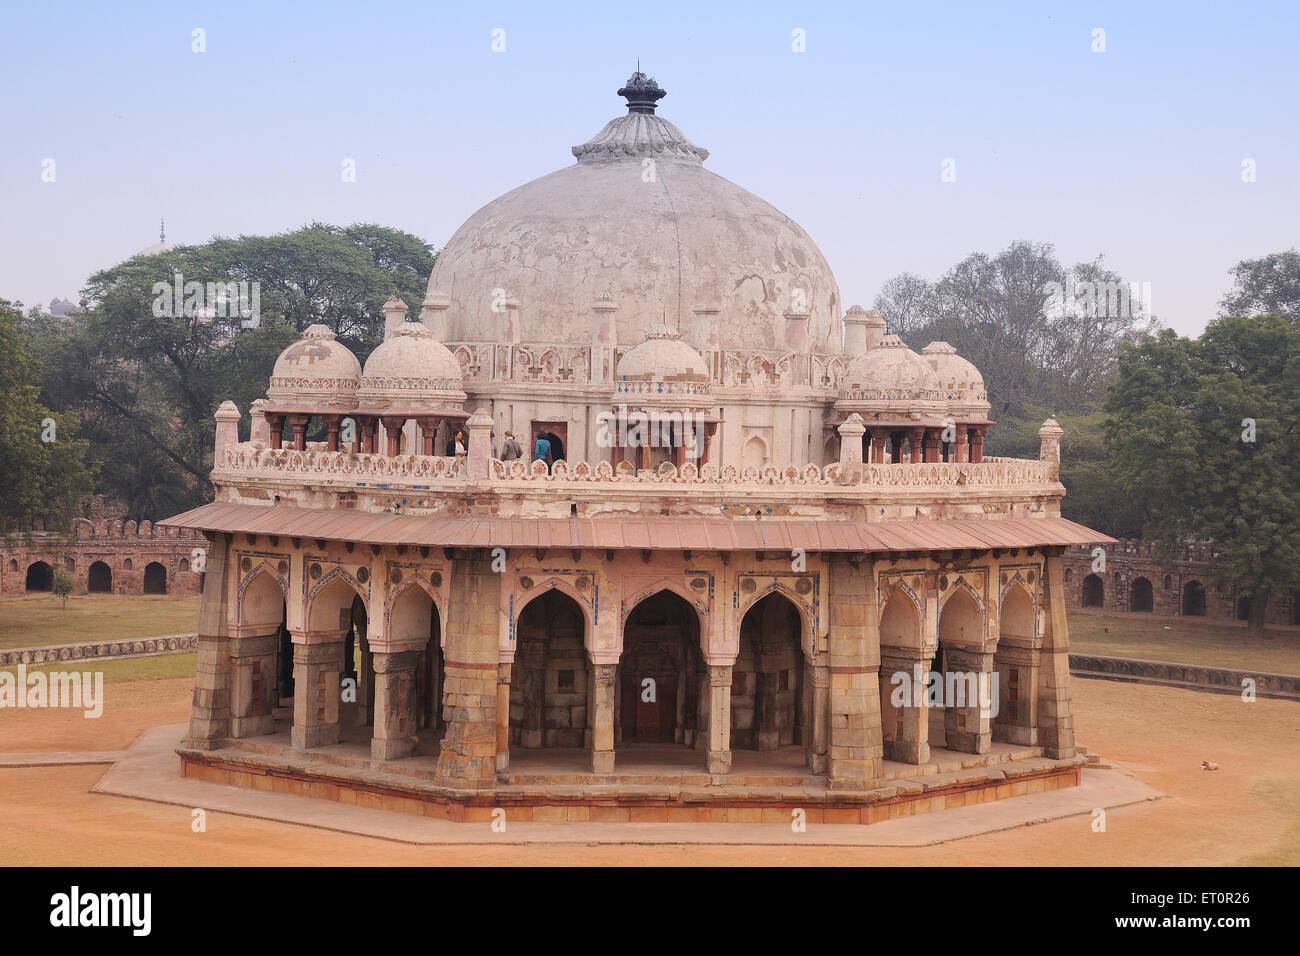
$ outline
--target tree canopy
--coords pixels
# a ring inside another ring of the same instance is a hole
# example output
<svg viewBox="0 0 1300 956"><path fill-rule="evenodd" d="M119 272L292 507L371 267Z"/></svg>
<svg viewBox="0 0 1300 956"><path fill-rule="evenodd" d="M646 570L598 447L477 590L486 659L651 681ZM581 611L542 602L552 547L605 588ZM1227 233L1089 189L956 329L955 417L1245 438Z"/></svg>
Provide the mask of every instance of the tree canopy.
<svg viewBox="0 0 1300 956"><path fill-rule="evenodd" d="M41 372L29 349L28 336L22 328L22 312L7 300L0 299L0 395L5 396L0 408L0 524L6 529L22 527L34 520L61 523L80 513L82 501L93 491L92 472L86 462L88 443L78 437L76 415L55 413L41 403L40 389L34 384Z"/></svg>
<svg viewBox="0 0 1300 956"><path fill-rule="evenodd" d="M202 245L179 247L132 259L91 276L84 291L88 308L64 321L31 314L27 325L37 336L44 394L56 408L78 413L99 468L99 491L124 502L132 515L159 517L201 503L208 496L214 412L223 400L232 399L244 410L264 393L277 355L310 324L326 324L363 360L383 339L383 303L395 292L418 314L435 257L427 243L405 232L371 224L338 227L314 222L299 230L267 237L216 238Z"/></svg>
<svg viewBox="0 0 1300 956"><path fill-rule="evenodd" d="M1300 328L1279 314L1252 318L1226 317L1212 322L1198 339L1181 338L1168 330L1122 351L1119 378L1106 404L1112 473L1126 493L1147 503L1146 535L1159 541L1167 554L1189 539L1213 541L1218 555L1211 573L1215 583L1250 599L1251 629L1262 630L1269 597L1296 586L1300 569L1300 359Z"/></svg>

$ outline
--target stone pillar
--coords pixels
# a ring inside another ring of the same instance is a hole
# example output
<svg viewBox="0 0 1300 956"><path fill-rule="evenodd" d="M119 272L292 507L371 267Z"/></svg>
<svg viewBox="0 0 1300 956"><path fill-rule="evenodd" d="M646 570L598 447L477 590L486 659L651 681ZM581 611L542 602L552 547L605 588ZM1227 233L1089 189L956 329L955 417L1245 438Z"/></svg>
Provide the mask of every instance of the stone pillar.
<svg viewBox="0 0 1300 956"><path fill-rule="evenodd" d="M275 660L279 636L278 630L267 635L247 636L230 639L229 646L231 669L231 738L242 738L272 733L275 683Z"/></svg>
<svg viewBox="0 0 1300 956"><path fill-rule="evenodd" d="M395 457L401 453L400 445L401 435L406 421L403 417L383 416L381 420L385 431L386 443L386 456Z"/></svg>
<svg viewBox="0 0 1300 956"><path fill-rule="evenodd" d="M706 766L709 774L725 774L730 771L732 759L730 744L731 714L730 697L733 667L729 665L708 665L709 698L708 721L708 747Z"/></svg>
<svg viewBox="0 0 1300 956"><path fill-rule="evenodd" d="M1052 465L1052 477L1056 479L1059 475L1060 455L1060 442L1065 432L1053 418L1048 418L1038 432L1040 439L1040 460L1048 462ZM982 433L980 437L982 448Z"/></svg>
<svg viewBox="0 0 1300 956"><path fill-rule="evenodd" d="M984 438L987 430L987 426L981 426L977 427L970 427L970 459L971 463L980 463L983 459L983 448Z"/></svg>
<svg viewBox="0 0 1300 956"><path fill-rule="evenodd" d="M394 293L384 304L382 308L385 324L385 341L392 337L395 332L404 324L408 311L408 305Z"/></svg>
<svg viewBox="0 0 1300 956"><path fill-rule="evenodd" d="M967 448L968 438L968 429L965 424L959 423L955 425L955 432L956 438L954 452L954 461L959 463L968 461L968 452Z"/></svg>
<svg viewBox="0 0 1300 956"><path fill-rule="evenodd" d="M207 533L208 548L198 627L196 675L189 728L184 744L191 749L204 750L217 749L230 730L230 665L228 651L226 594L227 576L233 572L228 563L229 536L221 533Z"/></svg>
<svg viewBox="0 0 1300 956"><path fill-rule="evenodd" d="M923 445L925 429L922 427L908 429L908 437L911 463L921 463L923 460Z"/></svg>
<svg viewBox="0 0 1300 956"><path fill-rule="evenodd" d="M280 449L282 446L282 435L285 415L266 414L266 418L268 422L269 440L269 447L272 449Z"/></svg>
<svg viewBox="0 0 1300 956"><path fill-rule="evenodd" d="M1047 557L1044 579L1047 604L1046 632L1040 657L1038 699L1038 738L1046 756L1055 759L1073 757L1075 750L1069 668L1069 643L1060 554Z"/></svg>
<svg viewBox="0 0 1300 956"><path fill-rule="evenodd" d="M330 415L325 417L325 421L327 426L327 447L330 452L335 452L339 450L339 437L341 420L342 416L338 415Z"/></svg>
<svg viewBox="0 0 1300 956"><path fill-rule="evenodd" d="M444 667L446 672L444 717L447 725L434 781L439 786L475 789L494 785L497 737L498 643L501 575L493 571L489 551L476 551L457 559L452 574L449 605L455 612L448 617Z"/></svg>
<svg viewBox="0 0 1300 956"><path fill-rule="evenodd" d="M812 737L808 750L809 760L809 769L814 773L825 773L827 769L830 738L829 718L830 702L830 672L828 655L818 654L815 663L809 668L808 675L811 693L810 698Z"/></svg>
<svg viewBox="0 0 1300 956"><path fill-rule="evenodd" d="M844 349L844 354L852 358L867 351L865 325L867 317L866 311L859 305L854 304L848 309L842 319L845 328Z"/></svg>
<svg viewBox="0 0 1300 956"><path fill-rule="evenodd" d="M593 383L613 382L615 373L615 352L617 341L615 314L618 308L607 291L598 297L593 305L591 363L589 380Z"/></svg>
<svg viewBox="0 0 1300 956"><path fill-rule="evenodd" d="M447 341L448 333L446 323L447 311L450 307L450 299L444 292L433 290L427 293L423 302L419 320L432 334L435 340L442 342Z"/></svg>
<svg viewBox="0 0 1300 956"><path fill-rule="evenodd" d="M828 789L859 789L879 776L882 753L878 677L880 658L878 619L873 568L869 561L855 566L839 556L831 561L827 600L830 611L829 638L830 683L830 754L828 764Z"/></svg>
<svg viewBox="0 0 1300 956"><path fill-rule="evenodd" d="M416 752L418 743L418 716L416 712L416 669L420 661L421 652L417 650L405 650L396 652L374 652L372 656L375 679L374 731L371 746L372 761L386 761L410 756Z"/></svg>
<svg viewBox="0 0 1300 956"><path fill-rule="evenodd" d="M840 437L840 472L839 483L844 484L857 484L862 482L865 476L862 458L862 438L866 430L860 415L856 412L849 415L837 430Z"/></svg>
<svg viewBox="0 0 1300 956"><path fill-rule="evenodd" d="M613 773L615 766L614 733L614 714L615 684L617 664L591 664L594 675L592 686L595 695L589 702L592 725L592 742L591 755L593 772L604 774Z"/></svg>
<svg viewBox="0 0 1300 956"><path fill-rule="evenodd" d="M926 695L930 656L921 648L903 648L886 646L881 648L879 682L883 729L883 754L886 759L914 765L924 764L931 758L928 737L929 718Z"/></svg>
<svg viewBox="0 0 1300 956"><path fill-rule="evenodd" d="M497 710L496 714L497 744L495 767L498 773L508 771L510 754L509 742L510 693L512 677L512 663L499 663L497 679Z"/></svg>
<svg viewBox="0 0 1300 956"><path fill-rule="evenodd" d="M941 455L941 429L929 428L925 430L924 443L924 461L927 463L936 463L940 461Z"/></svg>
<svg viewBox="0 0 1300 956"><path fill-rule="evenodd" d="M226 400L220 405L214 416L217 423L215 432L214 455L214 467L221 467L224 459L224 452L227 447L238 443L238 424L241 416L237 406L232 401Z"/></svg>
<svg viewBox="0 0 1300 956"><path fill-rule="evenodd" d="M305 749L339 743L340 675L343 669L343 633L322 634L309 632L302 635L302 642L294 635L294 720L291 736L291 746L295 749Z"/></svg>
<svg viewBox="0 0 1300 956"><path fill-rule="evenodd" d="M256 399L250 405L250 442L262 442L265 447L270 447L270 426L264 409L270 403L265 399Z"/></svg>
<svg viewBox="0 0 1300 956"><path fill-rule="evenodd" d="M797 353L802 353L806 351L808 346L808 330L810 315L805 306L804 308L794 308L784 314L785 322L785 330L784 343L787 350Z"/></svg>
<svg viewBox="0 0 1300 956"><path fill-rule="evenodd" d="M484 409L480 408L465 424L468 431L467 462L468 477L473 480L482 480L488 478L491 455L490 442L494 421Z"/></svg>
<svg viewBox="0 0 1300 956"><path fill-rule="evenodd" d="M300 451L305 450L305 435L310 416L304 415L289 415L289 421L293 435L293 449Z"/></svg>
<svg viewBox="0 0 1300 956"><path fill-rule="evenodd" d="M993 668L993 654L979 648L945 647L945 727L946 749L973 754L985 754L991 749L991 680ZM974 675L973 679L949 679L949 674ZM947 699L949 683L955 691L955 699Z"/></svg>

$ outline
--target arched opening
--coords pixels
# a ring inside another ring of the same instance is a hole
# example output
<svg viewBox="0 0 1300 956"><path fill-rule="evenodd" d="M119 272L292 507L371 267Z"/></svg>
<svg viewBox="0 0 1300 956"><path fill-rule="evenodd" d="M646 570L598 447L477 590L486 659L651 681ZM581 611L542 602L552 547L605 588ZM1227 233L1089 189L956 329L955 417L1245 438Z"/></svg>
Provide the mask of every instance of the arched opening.
<svg viewBox="0 0 1300 956"><path fill-rule="evenodd" d="M551 589L533 598L519 615L517 625L517 648L511 674L509 740L512 749L579 748L590 744L591 709L589 705L592 675L584 645L585 619L582 609L572 597L557 589Z"/></svg>
<svg viewBox="0 0 1300 956"><path fill-rule="evenodd" d="M938 622L938 646L929 668L941 680L943 707L930 707L928 733L930 746L955 749L958 736L966 733L967 706L958 706L955 693L959 680L949 674L953 669L949 651L960 648L977 648L983 645L983 616L978 603L968 590L958 586L942 606ZM964 681L961 685L964 703L969 703L971 688Z"/></svg>
<svg viewBox="0 0 1300 956"><path fill-rule="evenodd" d="M881 700L882 734L885 758L893 760L907 760L905 724L908 715L924 705L924 676L920 689L922 699L899 698L896 692L903 685L913 690L915 655L923 645L920 610L910 595L902 587L895 587L888 595L880 617L879 629L882 658L880 696Z"/></svg>
<svg viewBox="0 0 1300 956"><path fill-rule="evenodd" d="M775 592L761 598L746 612L741 623L739 652L733 671L731 694L731 748L767 751L805 743L810 723L804 698L804 658L802 646L802 621L798 610L788 598Z"/></svg>
<svg viewBox="0 0 1300 956"><path fill-rule="evenodd" d="M767 447L761 436L753 435L746 441L742 453L742 466L753 466L761 469L767 462Z"/></svg>
<svg viewBox="0 0 1300 956"><path fill-rule="evenodd" d="M1172 586L1172 575L1166 574L1163 580L1163 586L1165 590L1169 590Z"/></svg>
<svg viewBox="0 0 1300 956"><path fill-rule="evenodd" d="M178 567L180 572L190 572L190 563L188 558L181 557Z"/></svg>
<svg viewBox="0 0 1300 956"><path fill-rule="evenodd" d="M133 571L133 560L128 557L123 559L123 571Z"/></svg>
<svg viewBox="0 0 1300 956"><path fill-rule="evenodd" d="M74 558L70 556L64 558L64 564L65 570L70 572L75 571L76 564Z"/></svg>
<svg viewBox="0 0 1300 956"><path fill-rule="evenodd" d="M420 752L426 754L435 753L443 731L442 712L445 671L441 646L441 624L439 612L430 595L421 587L412 585L406 588L397 598L390 613L390 640L400 647L420 647L419 659L415 667L413 693L409 703L414 709L413 718L416 735L420 737Z"/></svg>
<svg viewBox="0 0 1300 956"><path fill-rule="evenodd" d="M289 635L284 625L286 609L283 591L273 576L261 571L244 588L238 603L238 631L241 636L230 641L231 659L235 671L231 681L231 735L240 738L275 732L275 711L281 690L277 662L281 641Z"/></svg>
<svg viewBox="0 0 1300 956"><path fill-rule="evenodd" d="M624 640L615 683L615 748L638 744L683 744L689 746L707 746L706 735L696 732L704 726L707 703L707 683L700 645L699 619L695 608L675 592L663 590L642 600L630 613L623 627Z"/></svg>
<svg viewBox="0 0 1300 956"><path fill-rule="evenodd" d="M17 572L19 569L19 563L16 559L11 558L8 562L7 568L9 572Z"/></svg>
<svg viewBox="0 0 1300 956"><path fill-rule="evenodd" d="M1144 577L1137 577L1130 583L1130 611L1137 612L1151 612L1154 606L1153 597L1153 588L1150 580Z"/></svg>
<svg viewBox="0 0 1300 956"><path fill-rule="evenodd" d="M374 719L374 683L373 655L368 640L368 617L363 599L357 594L353 599L349 616L349 625L344 640L344 659L341 680L353 680L356 691L354 705L351 711L351 719L354 724L362 726L372 726Z"/></svg>
<svg viewBox="0 0 1300 956"><path fill-rule="evenodd" d="M143 593L161 595L167 593L167 574L166 569L161 563L151 562L144 568L143 585Z"/></svg>
<svg viewBox="0 0 1300 956"><path fill-rule="evenodd" d="M1235 613L1236 620L1243 621L1249 621L1250 615L1250 608L1251 602L1249 597L1241 597L1236 600Z"/></svg>
<svg viewBox="0 0 1300 956"><path fill-rule="evenodd" d="M1064 569L1063 575L1063 579L1066 584L1072 583L1073 579L1073 569L1068 567Z"/></svg>
<svg viewBox="0 0 1300 956"><path fill-rule="evenodd" d="M1189 581L1183 586L1182 607L1182 615L1187 616L1206 616L1206 592L1204 586L1199 581Z"/></svg>
<svg viewBox="0 0 1300 956"><path fill-rule="evenodd" d="M1104 582L1098 574L1089 574L1083 580L1081 588L1081 606L1086 607L1095 607L1099 608L1104 606Z"/></svg>
<svg viewBox="0 0 1300 956"><path fill-rule="evenodd" d="M1002 598L999 615L999 639L994 654L993 665L996 676L996 712L993 716L993 740L1028 745L1036 743L1035 737L1037 690L1036 685L1036 617L1033 599L1026 587L1014 583Z"/></svg>
<svg viewBox="0 0 1300 956"><path fill-rule="evenodd" d="M108 565L102 561L96 561L89 568L87 583L87 589L89 593L112 593L112 572Z"/></svg>
<svg viewBox="0 0 1300 956"><path fill-rule="evenodd" d="M39 592L48 592L52 590L53 580L53 569L49 564L43 561L37 561L27 568L25 589L28 593Z"/></svg>

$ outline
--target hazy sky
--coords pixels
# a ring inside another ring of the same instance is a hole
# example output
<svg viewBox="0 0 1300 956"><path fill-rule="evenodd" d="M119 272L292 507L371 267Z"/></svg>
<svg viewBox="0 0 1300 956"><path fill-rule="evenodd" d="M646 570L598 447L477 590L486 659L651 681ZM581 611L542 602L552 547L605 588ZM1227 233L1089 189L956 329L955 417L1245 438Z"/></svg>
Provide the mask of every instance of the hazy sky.
<svg viewBox="0 0 1300 956"><path fill-rule="evenodd" d="M869 305L886 279L905 270L934 278L972 251L996 252L1014 238L1053 242L1066 263L1097 256L1130 281L1149 282L1155 314L1182 333L1197 333L1214 314L1234 262L1300 244L1300 4L1256 3L770 3L349 3L70 3L5 1L0 17L0 83L6 144L0 156L0 296L28 303L77 295L87 276L156 242L162 216L170 243L289 230L314 219L340 224L371 221L408 230L440 247L471 212L517 185L573 162L568 147L585 141L624 108L615 93L640 61L669 93L658 111L711 153L707 167L767 199L806 228L833 266L845 302ZM343 159L356 159L357 182L342 182ZM205 30L206 53L192 52L194 29ZM946 158L955 160L956 182L940 181ZM1245 159L1255 161L1256 182L1242 182ZM791 50L796 29L805 31L806 53ZM1104 29L1105 52L1091 52L1097 28ZM56 181L42 182L43 162L51 158ZM491 50L496 29L504 30L505 52Z"/></svg>

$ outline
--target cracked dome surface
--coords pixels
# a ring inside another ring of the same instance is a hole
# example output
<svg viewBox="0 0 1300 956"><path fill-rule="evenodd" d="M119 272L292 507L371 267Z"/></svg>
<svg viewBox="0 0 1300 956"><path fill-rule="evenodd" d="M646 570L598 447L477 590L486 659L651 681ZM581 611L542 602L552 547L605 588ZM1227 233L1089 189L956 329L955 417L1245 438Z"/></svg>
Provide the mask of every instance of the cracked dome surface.
<svg viewBox="0 0 1300 956"><path fill-rule="evenodd" d="M473 214L442 248L427 288L450 296L445 339L450 342L499 342L505 339L506 321L492 305L504 295L519 299L522 343L589 344L594 301L606 291L614 298L619 346L640 343L657 324L680 327L686 341L694 341L693 306L720 308L714 326L722 348L778 348L783 341L786 312L808 313L808 347L815 351L840 351L839 294L833 272L813 241L796 222L760 198L702 166L707 151L694 146L673 126L657 117L634 113L607 124L589 143L573 148L578 162L505 193Z"/></svg>

